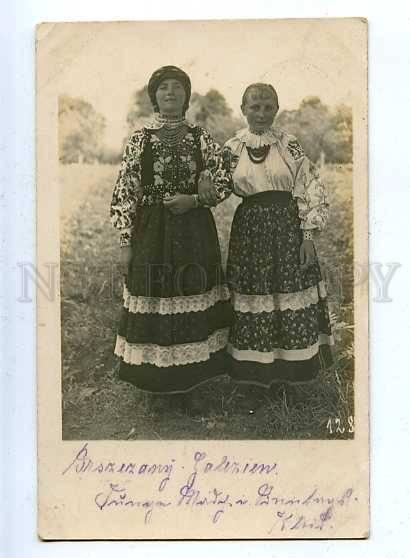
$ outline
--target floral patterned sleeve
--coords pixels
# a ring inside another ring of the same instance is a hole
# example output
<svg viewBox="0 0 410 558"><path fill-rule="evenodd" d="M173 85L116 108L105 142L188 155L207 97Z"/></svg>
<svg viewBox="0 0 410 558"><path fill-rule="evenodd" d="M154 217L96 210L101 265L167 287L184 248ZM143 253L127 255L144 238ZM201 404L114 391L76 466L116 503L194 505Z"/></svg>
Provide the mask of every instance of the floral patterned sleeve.
<svg viewBox="0 0 410 558"><path fill-rule="evenodd" d="M202 155L205 168L204 172L209 175L215 187L218 198L217 204L228 198L232 192L233 186L232 176L229 165L227 161L225 152L206 130L202 129L200 138Z"/></svg>
<svg viewBox="0 0 410 558"><path fill-rule="evenodd" d="M110 218L112 226L120 231L120 246L127 246L131 244L131 236L133 219L136 211L138 200L142 193L141 186L141 166L140 162L143 145L144 135L140 130L131 135L126 144L117 179L114 188L110 208Z"/></svg>
<svg viewBox="0 0 410 558"><path fill-rule="evenodd" d="M325 227L328 219L329 207L326 188L320 176L318 169L310 159L304 155L302 148L296 139L288 143L288 149L293 151L292 155L297 154L297 158L300 159L300 165L297 174L294 194L297 202L301 224L305 238L311 238L312 231L322 231Z"/></svg>

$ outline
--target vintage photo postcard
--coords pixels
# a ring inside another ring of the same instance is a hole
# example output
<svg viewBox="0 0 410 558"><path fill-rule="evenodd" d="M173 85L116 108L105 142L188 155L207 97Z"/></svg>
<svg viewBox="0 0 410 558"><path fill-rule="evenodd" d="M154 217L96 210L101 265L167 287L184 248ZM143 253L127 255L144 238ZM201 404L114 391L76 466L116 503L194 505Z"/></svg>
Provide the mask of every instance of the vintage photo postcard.
<svg viewBox="0 0 410 558"><path fill-rule="evenodd" d="M369 529L367 199L367 21L360 18L335 19L57 23L38 24L36 35L37 190L37 268L26 268L26 280L37 280L38 378L38 535L43 539L293 539L368 538Z"/></svg>

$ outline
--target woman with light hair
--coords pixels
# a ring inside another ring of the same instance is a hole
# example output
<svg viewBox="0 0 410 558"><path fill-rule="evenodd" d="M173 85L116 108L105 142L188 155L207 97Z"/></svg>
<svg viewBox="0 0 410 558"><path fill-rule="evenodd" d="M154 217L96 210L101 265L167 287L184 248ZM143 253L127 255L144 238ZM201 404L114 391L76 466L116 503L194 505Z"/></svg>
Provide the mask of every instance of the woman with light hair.
<svg viewBox="0 0 410 558"><path fill-rule="evenodd" d="M227 274L234 310L234 321L230 332L228 350L231 362L231 376L236 382L254 384L266 387L314 380L321 368L331 365L333 339L330 326L325 288L316 254L315 239L325 226L328 215L328 204L325 187L314 164L306 156L297 138L272 125L279 108L277 92L270 84L256 83L247 87L243 95L241 109L249 124L225 144L223 151L224 169L232 175L234 193L242 199L233 219L229 247Z"/></svg>

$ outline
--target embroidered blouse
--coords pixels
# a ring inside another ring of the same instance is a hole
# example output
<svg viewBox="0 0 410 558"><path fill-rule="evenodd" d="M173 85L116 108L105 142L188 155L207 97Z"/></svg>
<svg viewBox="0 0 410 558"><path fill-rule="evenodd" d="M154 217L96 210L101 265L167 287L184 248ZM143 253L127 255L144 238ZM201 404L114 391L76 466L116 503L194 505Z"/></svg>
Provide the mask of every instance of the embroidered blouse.
<svg viewBox="0 0 410 558"><path fill-rule="evenodd" d="M231 171L233 182L233 192L239 196L244 197L270 189L287 191L291 192L297 203L302 227L305 238L312 238L310 230L322 231L328 219L328 201L325 187L315 166L305 155L301 146L295 137L278 128L272 127L261 135L254 134L248 129L241 130L232 138L226 142L222 152L225 168ZM246 147L257 148L266 145L270 145L269 152L263 163L255 164L250 159Z"/></svg>
<svg viewBox="0 0 410 558"><path fill-rule="evenodd" d="M138 206L148 206L161 203L164 199L177 193L190 194L197 193L198 178L201 172L208 173L217 190L218 198L223 199L232 190L231 173L224 168L220 147L206 130L185 121L188 131L176 148L161 140L155 131L163 126L164 122L155 117L152 122L132 134L126 144L118 175L113 192L110 209L110 215L112 226L120 231L120 245L125 246L130 244L134 217ZM148 165L144 164L143 155L148 150L150 154Z"/></svg>

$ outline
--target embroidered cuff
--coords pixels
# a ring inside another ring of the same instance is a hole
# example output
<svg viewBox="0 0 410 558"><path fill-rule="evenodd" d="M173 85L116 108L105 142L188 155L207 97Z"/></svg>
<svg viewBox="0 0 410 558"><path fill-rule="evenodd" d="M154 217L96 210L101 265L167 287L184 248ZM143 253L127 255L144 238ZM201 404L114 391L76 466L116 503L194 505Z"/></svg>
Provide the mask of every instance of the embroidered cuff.
<svg viewBox="0 0 410 558"><path fill-rule="evenodd" d="M120 235L120 247L124 247L132 245L131 244L131 229L126 229L128 230L123 230Z"/></svg>
<svg viewBox="0 0 410 558"><path fill-rule="evenodd" d="M303 230L303 239L305 240L309 240L313 241L314 239L313 231L311 230Z"/></svg>

